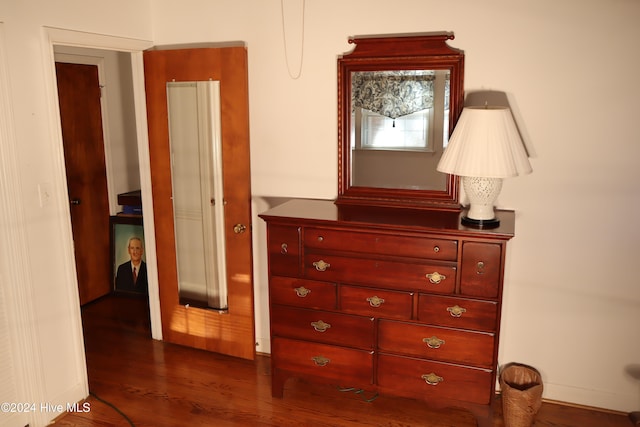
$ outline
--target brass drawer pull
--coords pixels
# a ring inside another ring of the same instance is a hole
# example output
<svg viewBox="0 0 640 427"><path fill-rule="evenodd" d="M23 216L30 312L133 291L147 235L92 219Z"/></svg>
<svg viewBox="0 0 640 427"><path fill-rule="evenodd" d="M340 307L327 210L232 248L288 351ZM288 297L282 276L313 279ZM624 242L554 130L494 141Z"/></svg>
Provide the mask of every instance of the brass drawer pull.
<svg viewBox="0 0 640 427"><path fill-rule="evenodd" d="M285 256L288 252L288 247L287 243L282 243L281 248L281 254L285 254Z"/></svg>
<svg viewBox="0 0 640 427"><path fill-rule="evenodd" d="M311 358L316 365L319 366L325 366L329 364L330 363L330 359L323 356L315 356Z"/></svg>
<svg viewBox="0 0 640 427"><path fill-rule="evenodd" d="M426 278L433 284L437 284L441 283L441 281L446 279L446 276L442 275L436 271L437 272L426 274Z"/></svg>
<svg viewBox="0 0 640 427"><path fill-rule="evenodd" d="M437 386L439 383L444 381L444 378L439 376L432 372L432 373L422 375L421 377L426 383L430 385Z"/></svg>
<svg viewBox="0 0 640 427"><path fill-rule="evenodd" d="M452 307L447 307L447 311L449 312L452 317L454 317L458 318L462 316L462 314L466 312L467 310L457 305L456 305Z"/></svg>
<svg viewBox="0 0 640 427"><path fill-rule="evenodd" d="M479 274L480 275L485 273L485 264L483 261L479 261L477 264L477 274Z"/></svg>
<svg viewBox="0 0 640 427"><path fill-rule="evenodd" d="M329 329L331 325L321 320L315 322L311 322L311 326L313 327L315 331L320 332L324 332Z"/></svg>
<svg viewBox="0 0 640 427"><path fill-rule="evenodd" d="M325 262L324 260L318 260L320 261L313 262L313 265L317 271L323 272L327 270L330 266L330 264Z"/></svg>
<svg viewBox="0 0 640 427"><path fill-rule="evenodd" d="M373 297L369 297L365 300L370 304L371 307L379 307L386 301L382 298L380 298L376 296L371 296Z"/></svg>
<svg viewBox="0 0 640 427"><path fill-rule="evenodd" d="M437 253L440 251L440 247L438 246L434 246L433 250L436 254Z"/></svg>
<svg viewBox="0 0 640 427"><path fill-rule="evenodd" d="M294 289L298 297L303 298L307 296L311 293L311 290L306 288L303 285L302 287L298 287Z"/></svg>
<svg viewBox="0 0 640 427"><path fill-rule="evenodd" d="M441 346L445 344L445 340L440 339L436 336L433 336L428 338L424 338L423 341L429 348L436 349L440 348Z"/></svg>

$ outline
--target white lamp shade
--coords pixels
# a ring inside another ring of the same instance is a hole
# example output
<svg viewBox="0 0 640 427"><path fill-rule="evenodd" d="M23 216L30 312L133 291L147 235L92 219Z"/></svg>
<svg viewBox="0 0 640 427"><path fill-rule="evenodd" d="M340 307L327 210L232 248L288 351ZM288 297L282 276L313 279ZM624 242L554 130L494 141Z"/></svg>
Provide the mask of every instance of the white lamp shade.
<svg viewBox="0 0 640 427"><path fill-rule="evenodd" d="M495 178L506 178L533 172L526 151L509 108L505 107L486 107L468 107L464 108L452 135L437 167L437 171L463 176Z"/></svg>

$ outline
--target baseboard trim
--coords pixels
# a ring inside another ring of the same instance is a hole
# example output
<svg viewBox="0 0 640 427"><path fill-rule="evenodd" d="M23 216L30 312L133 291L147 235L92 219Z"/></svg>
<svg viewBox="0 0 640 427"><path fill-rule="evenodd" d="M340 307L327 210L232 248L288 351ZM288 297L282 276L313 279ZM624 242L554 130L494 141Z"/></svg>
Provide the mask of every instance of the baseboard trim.
<svg viewBox="0 0 640 427"><path fill-rule="evenodd" d="M543 402L546 403L563 406L599 412L617 415L621 415L626 416L627 414L626 412L610 409L602 408L586 405L579 404L570 402L565 402L557 400L549 399L542 399Z"/></svg>

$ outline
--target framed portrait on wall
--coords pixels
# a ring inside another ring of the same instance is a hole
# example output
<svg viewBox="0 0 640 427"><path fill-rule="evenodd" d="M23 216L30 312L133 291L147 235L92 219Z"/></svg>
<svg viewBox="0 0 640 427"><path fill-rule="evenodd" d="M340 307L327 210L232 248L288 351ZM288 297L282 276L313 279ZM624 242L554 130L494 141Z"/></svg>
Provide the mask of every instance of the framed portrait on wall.
<svg viewBox="0 0 640 427"><path fill-rule="evenodd" d="M130 216L112 216L110 220L111 224L111 232L112 278L113 288L115 292L138 294L147 294L148 289L146 259L145 254L145 242L142 217Z"/></svg>

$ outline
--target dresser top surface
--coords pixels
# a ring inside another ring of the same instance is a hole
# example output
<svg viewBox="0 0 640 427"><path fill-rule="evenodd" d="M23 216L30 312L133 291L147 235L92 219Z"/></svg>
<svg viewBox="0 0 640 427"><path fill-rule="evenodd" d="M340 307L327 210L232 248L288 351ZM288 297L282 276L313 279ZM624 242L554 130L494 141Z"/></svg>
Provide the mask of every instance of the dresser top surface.
<svg viewBox="0 0 640 427"><path fill-rule="evenodd" d="M293 199L258 215L269 222L289 222L293 221L329 225L338 225L342 227L355 227L360 226L378 228L441 233L474 236L487 238L508 239L514 236L515 220L515 212L507 210L496 210L496 215L500 220L500 225L495 228L488 229L469 227L461 224L461 219L467 210L457 212L402 208L338 205L330 200Z"/></svg>

